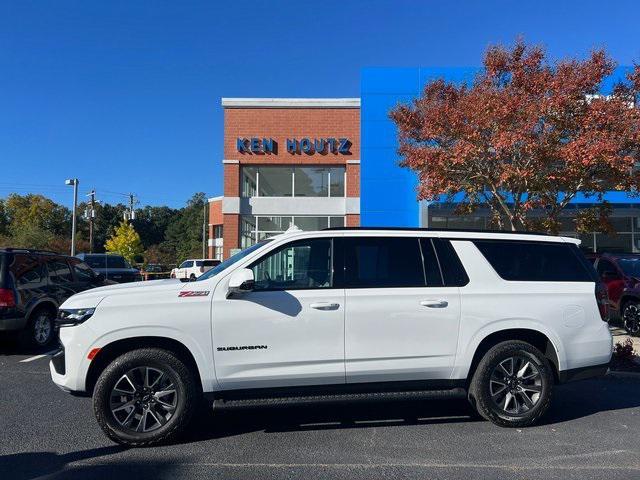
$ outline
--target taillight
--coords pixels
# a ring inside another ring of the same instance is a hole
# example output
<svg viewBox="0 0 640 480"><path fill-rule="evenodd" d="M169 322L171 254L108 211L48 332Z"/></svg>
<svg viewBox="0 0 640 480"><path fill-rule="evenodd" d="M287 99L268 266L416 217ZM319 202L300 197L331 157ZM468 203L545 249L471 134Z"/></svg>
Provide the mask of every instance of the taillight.
<svg viewBox="0 0 640 480"><path fill-rule="evenodd" d="M11 308L16 306L15 296L12 290L8 289L4 289L0 288L0 307L6 307Z"/></svg>
<svg viewBox="0 0 640 480"><path fill-rule="evenodd" d="M595 295L602 321L609 322L609 300L608 293L606 287L603 283L597 282L595 289Z"/></svg>

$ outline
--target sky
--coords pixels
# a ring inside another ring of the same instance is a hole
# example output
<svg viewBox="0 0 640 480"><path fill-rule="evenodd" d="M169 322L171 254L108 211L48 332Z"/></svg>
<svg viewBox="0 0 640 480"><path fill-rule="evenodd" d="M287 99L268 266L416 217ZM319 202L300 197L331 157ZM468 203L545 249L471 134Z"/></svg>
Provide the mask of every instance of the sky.
<svg viewBox="0 0 640 480"><path fill-rule="evenodd" d="M95 187L98 199L110 203L124 202L128 193L135 193L141 205L183 206L194 192L205 192L209 197L221 195L223 118L220 97L359 97L360 68L374 66L478 66L487 46L499 43L509 45L520 35L528 42L543 45L552 58L585 57L594 48L604 47L621 66L640 62L640 2L634 1L417 1L344 0L340 1L194 1L0 0L0 199L11 193L40 193L71 207L73 189L64 185L65 178L79 178L79 199Z"/></svg>

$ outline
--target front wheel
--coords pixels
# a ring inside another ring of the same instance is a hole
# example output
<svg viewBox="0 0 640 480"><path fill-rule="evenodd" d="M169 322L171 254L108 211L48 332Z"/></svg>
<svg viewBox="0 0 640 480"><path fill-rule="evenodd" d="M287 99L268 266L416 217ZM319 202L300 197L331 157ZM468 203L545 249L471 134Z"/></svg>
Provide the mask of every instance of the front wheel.
<svg viewBox="0 0 640 480"><path fill-rule="evenodd" d="M505 427L522 427L531 425L538 421L547 411L551 402L553 386L553 376L549 362L538 349L523 341L507 341L498 344L490 349L481 360L473 376L469 392L480 415L497 425Z"/></svg>
<svg viewBox="0 0 640 480"><path fill-rule="evenodd" d="M130 446L148 446L169 441L181 433L190 422L197 407L201 396L194 374L185 363L171 352L155 348L146 348L128 352L117 358L103 371L96 384L93 399L94 412L99 425L108 437L118 443Z"/></svg>
<svg viewBox="0 0 640 480"><path fill-rule="evenodd" d="M634 301L630 301L632 302L626 303L623 309L622 316L623 326L627 333L631 335L638 335L640 332L640 303Z"/></svg>

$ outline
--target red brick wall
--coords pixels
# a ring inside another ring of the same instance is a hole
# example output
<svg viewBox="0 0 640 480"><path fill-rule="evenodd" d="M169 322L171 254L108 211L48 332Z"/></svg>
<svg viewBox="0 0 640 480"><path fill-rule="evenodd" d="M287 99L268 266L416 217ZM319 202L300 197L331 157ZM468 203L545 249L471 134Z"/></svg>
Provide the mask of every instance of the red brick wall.
<svg viewBox="0 0 640 480"><path fill-rule="evenodd" d="M360 215L358 214L347 214L345 220L345 226L348 227L356 227L360 226Z"/></svg>
<svg viewBox="0 0 640 480"><path fill-rule="evenodd" d="M346 197L360 197L360 164L346 164Z"/></svg>
<svg viewBox="0 0 640 480"><path fill-rule="evenodd" d="M346 165L347 197L358 197L360 190L360 164L347 164L347 160L360 160L360 110L356 108L224 108L224 144L223 148L224 160L239 160L238 164L224 163L224 197L238 197L240 193L240 164L297 164L320 165ZM306 137L311 139L318 138L348 138L351 143L348 154L333 153L328 151L312 154L298 153L294 154L287 151L286 138L302 139ZM236 141L238 137L245 138L272 138L277 144L277 153L258 154L238 152ZM239 215L231 214L224 214L223 250L225 259L229 257L230 249L239 248ZM359 215L347 215L346 226L359 226Z"/></svg>
<svg viewBox="0 0 640 480"><path fill-rule="evenodd" d="M219 225L223 224L222 205L222 199L210 202L209 203L209 225Z"/></svg>
<svg viewBox="0 0 640 480"><path fill-rule="evenodd" d="M226 108L224 112L224 159L236 159L243 163L262 163L266 164L277 163L302 164L345 164L347 159L360 159L360 111L356 108ZM300 139L304 137L313 138L349 138L352 143L349 155L326 152L322 154L289 153L286 148L286 138ZM277 154L263 154L241 153L237 151L236 141L238 137L247 138L273 138L278 144Z"/></svg>
<svg viewBox="0 0 640 480"><path fill-rule="evenodd" d="M223 164L224 174L224 197L238 197L240 194L240 168L238 164Z"/></svg>
<svg viewBox="0 0 640 480"><path fill-rule="evenodd" d="M231 249L239 248L239 224L240 216L236 214L224 214L223 239L223 258L225 259L229 258Z"/></svg>

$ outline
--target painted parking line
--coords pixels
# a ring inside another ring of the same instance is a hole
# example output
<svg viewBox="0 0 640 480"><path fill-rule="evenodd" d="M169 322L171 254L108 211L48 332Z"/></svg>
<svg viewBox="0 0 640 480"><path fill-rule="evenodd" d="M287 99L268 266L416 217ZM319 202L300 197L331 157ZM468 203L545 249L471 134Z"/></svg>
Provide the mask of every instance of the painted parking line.
<svg viewBox="0 0 640 480"><path fill-rule="evenodd" d="M51 355L56 352L56 350L52 350L43 354L38 355L27 358L19 361L19 363L26 363L34 361Z"/></svg>

